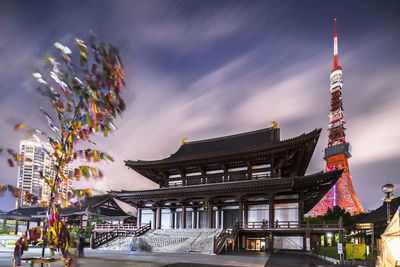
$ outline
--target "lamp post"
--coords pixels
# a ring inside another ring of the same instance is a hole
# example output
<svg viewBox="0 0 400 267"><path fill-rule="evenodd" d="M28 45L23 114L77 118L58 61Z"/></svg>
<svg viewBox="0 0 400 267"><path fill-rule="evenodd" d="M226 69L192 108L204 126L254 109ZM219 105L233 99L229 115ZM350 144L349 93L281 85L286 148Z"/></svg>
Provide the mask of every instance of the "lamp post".
<svg viewBox="0 0 400 267"><path fill-rule="evenodd" d="M393 184L385 184L381 189L384 194L386 194L383 200L387 203L387 224L391 223L390 222L390 203L394 197L394 194L391 193L394 192L395 188Z"/></svg>

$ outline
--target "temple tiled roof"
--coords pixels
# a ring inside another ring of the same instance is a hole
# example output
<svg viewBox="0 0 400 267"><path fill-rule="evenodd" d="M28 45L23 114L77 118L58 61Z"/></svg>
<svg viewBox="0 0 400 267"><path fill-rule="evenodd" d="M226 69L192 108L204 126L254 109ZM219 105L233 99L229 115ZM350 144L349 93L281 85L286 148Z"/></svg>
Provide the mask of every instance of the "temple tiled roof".
<svg viewBox="0 0 400 267"><path fill-rule="evenodd" d="M79 212L85 211L89 209L93 208L101 204L107 200L108 200L109 196L110 195L105 194L103 195L98 195L91 197L85 198L85 200L80 201L74 204L67 208L61 209L60 214L62 215L66 215L73 214Z"/></svg>
<svg viewBox="0 0 400 267"><path fill-rule="evenodd" d="M387 217L387 205L385 202L384 204L378 208L357 221L355 222L358 223L373 223L381 221L386 221ZM394 198L390 204L390 211L392 215L395 213L400 206L400 197L396 197L398 198Z"/></svg>
<svg viewBox="0 0 400 267"><path fill-rule="evenodd" d="M34 216L39 214L43 212L46 212L47 208L43 207L20 207L22 208L15 209L8 212L6 212L2 214L0 214L0 218L7 219L27 220L31 218L31 216Z"/></svg>
<svg viewBox="0 0 400 267"><path fill-rule="evenodd" d="M245 149L262 146L268 144L275 143L280 141L280 132L278 128L268 128L264 129L238 134L209 139L190 142L181 145L177 151L167 159L177 159L196 156L200 155L211 154L240 150Z"/></svg>
<svg viewBox="0 0 400 267"><path fill-rule="evenodd" d="M73 204L70 207L61 209L59 214L62 216L67 216L89 212L101 216L128 216L111 197L107 193L102 195L98 195L84 199ZM23 207L21 208L15 209L5 213L0 214L0 218L8 219L27 220L39 220L45 216L47 211L47 207ZM111 201L117 209L112 209L105 207L100 206L107 201Z"/></svg>
<svg viewBox="0 0 400 267"><path fill-rule="evenodd" d="M125 165L133 168L136 167L142 167L153 166L161 164L168 164L176 162L181 162L193 160L197 160L228 156L229 155L236 155L244 153L256 153L268 151L272 153L281 149L286 149L290 146L303 143L311 139L318 139L321 129L316 129L311 132L300 135L296 137L284 140L280 140L279 128L277 129L268 128L260 130L222 137L191 142L181 145L177 151L169 157L159 160L139 160L135 161L129 160L125 160Z"/></svg>

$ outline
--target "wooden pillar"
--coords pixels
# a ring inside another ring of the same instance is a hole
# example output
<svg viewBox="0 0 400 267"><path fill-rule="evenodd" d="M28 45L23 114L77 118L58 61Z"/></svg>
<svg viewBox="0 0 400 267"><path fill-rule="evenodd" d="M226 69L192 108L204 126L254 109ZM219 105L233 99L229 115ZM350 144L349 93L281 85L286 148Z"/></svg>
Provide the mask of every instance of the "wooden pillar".
<svg viewBox="0 0 400 267"><path fill-rule="evenodd" d="M269 198L269 223L271 228L274 227L274 220L275 222L274 213L274 197L272 193Z"/></svg>
<svg viewBox="0 0 400 267"><path fill-rule="evenodd" d="M274 228L275 222L275 212L274 199L274 195L272 192L269 196L269 202L268 200L269 210L269 226L270 228ZM272 232L269 232L268 236L268 240L269 250L271 253L274 249L274 237L272 234ZM272 167L272 164L271 165Z"/></svg>
<svg viewBox="0 0 400 267"><path fill-rule="evenodd" d="M268 240L269 250L271 253L273 250L273 235L271 231L268 236Z"/></svg>
<svg viewBox="0 0 400 267"><path fill-rule="evenodd" d="M222 164L223 174L224 178L223 180L224 182L228 182L229 180L229 175L227 166L224 164Z"/></svg>
<svg viewBox="0 0 400 267"><path fill-rule="evenodd" d="M182 186L188 185L187 184L187 179L185 171L181 170L183 169L178 169L179 174L181 175L182 181Z"/></svg>
<svg viewBox="0 0 400 267"><path fill-rule="evenodd" d="M14 221L16 222L15 225L15 235L18 235L18 220Z"/></svg>
<svg viewBox="0 0 400 267"><path fill-rule="evenodd" d="M198 212L196 207L193 207L193 224L192 222L193 229L197 229L198 228L197 224L197 220Z"/></svg>
<svg viewBox="0 0 400 267"><path fill-rule="evenodd" d="M247 180L251 180L252 178L252 166L250 161L248 161L247 164L247 170L246 174L247 176Z"/></svg>
<svg viewBox="0 0 400 267"><path fill-rule="evenodd" d="M152 229L156 229L157 225L157 213L155 209L152 209L153 214Z"/></svg>
<svg viewBox="0 0 400 267"><path fill-rule="evenodd" d="M161 216L162 218L161 214L161 210L162 211L161 207L158 207L157 210L157 229L161 229Z"/></svg>
<svg viewBox="0 0 400 267"><path fill-rule="evenodd" d="M243 221L243 203L241 198L239 198L239 208L238 221L241 225Z"/></svg>
<svg viewBox="0 0 400 267"><path fill-rule="evenodd" d="M311 243L310 232L309 223L307 220L306 228L304 236L303 245L303 250L306 251L310 251L307 248L307 244L309 244L311 250Z"/></svg>
<svg viewBox="0 0 400 267"><path fill-rule="evenodd" d="M304 202L301 198L298 204L298 223L301 224L304 222ZM300 198L302 197L300 194Z"/></svg>
<svg viewBox="0 0 400 267"><path fill-rule="evenodd" d="M374 223L370 223L371 229L371 253L375 252L374 251L374 247L375 243L374 239L375 239L374 227ZM340 231L339 234L339 242L341 242L340 239Z"/></svg>
<svg viewBox="0 0 400 267"><path fill-rule="evenodd" d="M209 208L208 213L208 228L213 228L213 206L211 202L212 201L208 201L208 210Z"/></svg>
<svg viewBox="0 0 400 267"><path fill-rule="evenodd" d="M141 227L142 212L142 208L137 208L137 226L138 228Z"/></svg>
<svg viewBox="0 0 400 267"><path fill-rule="evenodd" d="M26 224L26 226L27 232L29 230L30 226L30 221L28 220Z"/></svg>
<svg viewBox="0 0 400 267"><path fill-rule="evenodd" d="M181 228L184 229L186 228L186 206L182 206L182 210L181 223Z"/></svg>
<svg viewBox="0 0 400 267"><path fill-rule="evenodd" d="M244 205L244 217L243 221L246 225L248 222L248 205Z"/></svg>
<svg viewBox="0 0 400 267"><path fill-rule="evenodd" d="M216 228L222 228L222 224L221 226L222 220L221 221L222 213L222 208L223 207L219 206L217 208L218 215L218 219Z"/></svg>

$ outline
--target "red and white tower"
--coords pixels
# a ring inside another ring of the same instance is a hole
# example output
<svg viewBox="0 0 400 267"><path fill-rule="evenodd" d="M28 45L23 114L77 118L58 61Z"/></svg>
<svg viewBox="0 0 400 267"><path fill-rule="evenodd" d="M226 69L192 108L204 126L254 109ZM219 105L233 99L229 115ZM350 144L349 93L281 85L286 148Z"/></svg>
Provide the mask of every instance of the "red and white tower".
<svg viewBox="0 0 400 267"><path fill-rule="evenodd" d="M329 116L330 120L328 125L329 135L328 145L325 149L326 171L329 171L333 169L342 168L344 169L342 176L326 195L324 197L307 215L312 216L324 215L329 207L332 209L335 206L340 206L352 214L362 213L365 212L355 193L352 183L351 177L348 164L348 160L351 156L350 145L345 138L345 129L344 125L346 122L344 118L342 98L342 88L343 84L342 79L342 69L338 62L338 40L336 26L336 19L335 17L334 46L334 55L333 68L330 75L330 89L331 93L330 112Z"/></svg>

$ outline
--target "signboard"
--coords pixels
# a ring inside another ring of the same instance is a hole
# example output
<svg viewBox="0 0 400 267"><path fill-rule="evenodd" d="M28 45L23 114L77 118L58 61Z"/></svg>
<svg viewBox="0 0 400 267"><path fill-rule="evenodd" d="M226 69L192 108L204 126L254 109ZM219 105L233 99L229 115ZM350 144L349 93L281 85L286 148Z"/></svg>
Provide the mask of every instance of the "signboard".
<svg viewBox="0 0 400 267"><path fill-rule="evenodd" d="M347 259L349 260L351 259L366 260L366 245L364 244L346 244Z"/></svg>
<svg viewBox="0 0 400 267"><path fill-rule="evenodd" d="M338 243L338 254L343 254L343 244L342 243Z"/></svg>

